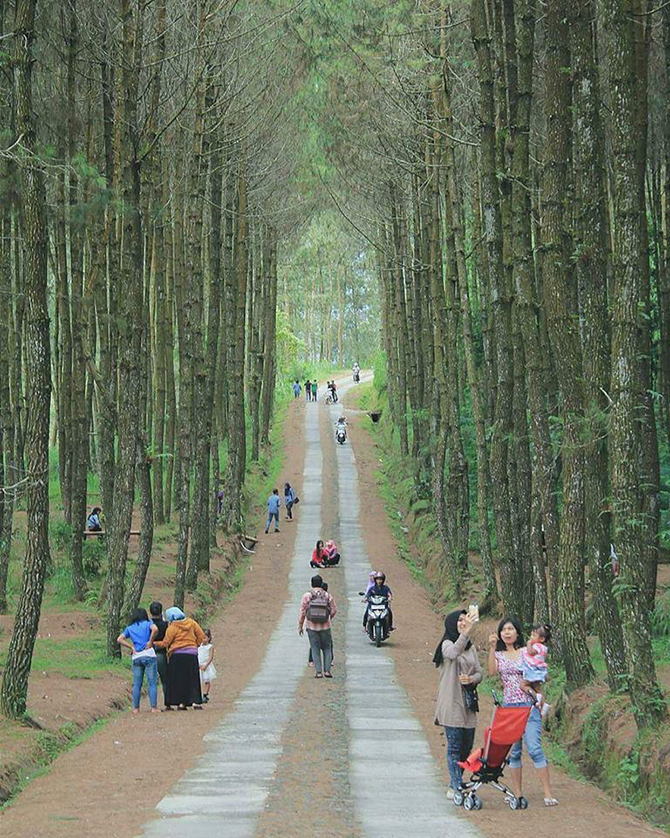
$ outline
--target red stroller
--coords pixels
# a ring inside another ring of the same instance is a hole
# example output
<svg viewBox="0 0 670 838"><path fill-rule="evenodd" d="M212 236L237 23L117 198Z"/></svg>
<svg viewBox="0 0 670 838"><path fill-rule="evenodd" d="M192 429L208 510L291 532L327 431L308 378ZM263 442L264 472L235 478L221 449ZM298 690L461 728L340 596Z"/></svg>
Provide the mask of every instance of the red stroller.
<svg viewBox="0 0 670 838"><path fill-rule="evenodd" d="M504 794L506 801L512 810L526 809L529 802L522 796L518 797L500 781L508 761L507 757L511 748L523 735L532 707L502 707L494 692L494 710L491 725L485 732L483 748L473 751L465 761L458 763L461 768L472 773L470 780L461 784L461 788L454 793L454 804L469 810L482 809L482 802L476 793L483 784L490 784Z"/></svg>

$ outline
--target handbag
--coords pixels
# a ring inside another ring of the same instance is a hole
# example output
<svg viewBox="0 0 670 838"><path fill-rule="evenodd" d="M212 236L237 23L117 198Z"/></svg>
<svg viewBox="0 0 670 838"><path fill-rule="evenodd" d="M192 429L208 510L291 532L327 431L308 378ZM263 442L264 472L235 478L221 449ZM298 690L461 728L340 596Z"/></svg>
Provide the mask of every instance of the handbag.
<svg viewBox="0 0 670 838"><path fill-rule="evenodd" d="M466 709L475 713L479 712L479 705L478 694L476 685L463 685L463 691L464 701Z"/></svg>
<svg viewBox="0 0 670 838"><path fill-rule="evenodd" d="M295 496L293 502L294 505L297 505L300 501L299 497L297 496Z"/></svg>

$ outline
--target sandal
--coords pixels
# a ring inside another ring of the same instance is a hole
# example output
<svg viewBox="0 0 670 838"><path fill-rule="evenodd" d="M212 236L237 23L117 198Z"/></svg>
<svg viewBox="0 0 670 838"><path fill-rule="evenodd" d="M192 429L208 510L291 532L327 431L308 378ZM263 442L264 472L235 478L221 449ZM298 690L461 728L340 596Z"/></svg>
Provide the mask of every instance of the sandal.
<svg viewBox="0 0 670 838"><path fill-rule="evenodd" d="M545 796L544 801L544 805L547 807L553 807L558 805L558 800L554 798L546 798Z"/></svg>
<svg viewBox="0 0 670 838"><path fill-rule="evenodd" d="M318 672L315 674L315 678L319 679L323 677L323 674L320 672Z"/></svg>
<svg viewBox="0 0 670 838"><path fill-rule="evenodd" d="M333 677L331 672L325 672L324 675L327 678L331 678Z"/></svg>

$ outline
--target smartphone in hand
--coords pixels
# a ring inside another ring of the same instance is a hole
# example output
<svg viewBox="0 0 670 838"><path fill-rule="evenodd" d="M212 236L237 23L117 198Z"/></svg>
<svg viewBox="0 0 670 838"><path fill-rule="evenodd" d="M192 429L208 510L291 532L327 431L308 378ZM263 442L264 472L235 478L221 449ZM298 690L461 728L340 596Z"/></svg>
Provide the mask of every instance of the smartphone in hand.
<svg viewBox="0 0 670 838"><path fill-rule="evenodd" d="M479 607L477 603L469 605L468 611L468 615L474 618L474 621L477 622L479 621Z"/></svg>

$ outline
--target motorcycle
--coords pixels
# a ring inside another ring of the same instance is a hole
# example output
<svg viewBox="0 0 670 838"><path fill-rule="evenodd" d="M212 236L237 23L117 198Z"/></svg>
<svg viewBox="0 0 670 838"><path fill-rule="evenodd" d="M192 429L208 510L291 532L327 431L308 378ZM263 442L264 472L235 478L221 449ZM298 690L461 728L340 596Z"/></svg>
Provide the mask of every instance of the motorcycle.
<svg viewBox="0 0 670 838"><path fill-rule="evenodd" d="M335 437L338 444L343 445L346 441L346 427L338 425L336 429Z"/></svg>
<svg viewBox="0 0 670 838"><path fill-rule="evenodd" d="M380 647L381 643L387 639L389 635L389 605L387 596L381 596L369 595L368 600L368 616L366 626L366 631L371 642Z"/></svg>
<svg viewBox="0 0 670 838"><path fill-rule="evenodd" d="M360 373L359 371L355 371L354 374L353 378L355 383L360 383Z"/></svg>

